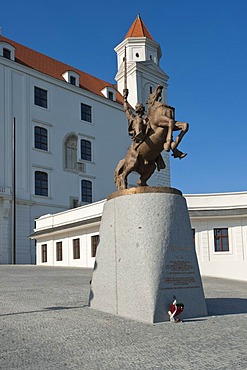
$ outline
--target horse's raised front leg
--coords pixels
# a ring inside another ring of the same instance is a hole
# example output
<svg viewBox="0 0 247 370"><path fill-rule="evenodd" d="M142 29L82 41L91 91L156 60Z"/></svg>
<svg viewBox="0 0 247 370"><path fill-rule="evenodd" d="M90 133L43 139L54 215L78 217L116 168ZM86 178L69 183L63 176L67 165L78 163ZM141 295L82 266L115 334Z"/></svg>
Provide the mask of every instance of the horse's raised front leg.
<svg viewBox="0 0 247 370"><path fill-rule="evenodd" d="M164 145L164 149L168 152L170 151L172 142L172 133L174 129L175 125L175 121L171 119L169 119L167 127L168 127L167 135L165 144Z"/></svg>
<svg viewBox="0 0 247 370"><path fill-rule="evenodd" d="M176 122L175 124L174 131L176 131L181 130L181 131L177 137L176 137L175 141L171 143L171 149L176 149L179 144L181 141L183 137L187 132L189 128L189 124L185 122Z"/></svg>

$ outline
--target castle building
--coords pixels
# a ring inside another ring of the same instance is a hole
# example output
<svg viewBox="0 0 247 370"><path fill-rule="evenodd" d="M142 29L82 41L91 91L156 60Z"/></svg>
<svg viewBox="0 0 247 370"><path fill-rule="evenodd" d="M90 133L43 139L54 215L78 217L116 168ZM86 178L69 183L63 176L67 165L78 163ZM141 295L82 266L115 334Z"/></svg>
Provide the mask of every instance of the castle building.
<svg viewBox="0 0 247 370"><path fill-rule="evenodd" d="M205 194L189 194L185 196L188 207L195 247L201 274L205 276L243 280L247 281L247 191L237 193ZM37 264L45 266L73 266L90 268L94 266L95 256L100 236L100 224L105 200L102 192L95 197L97 201L74 209L70 209L50 215L44 215L37 219L34 232L31 237L37 241ZM127 83L129 91L129 101L133 107L138 102L144 103L149 95L158 84L163 84L163 101L167 102L167 75L159 68L159 62L161 55L160 47L153 39L140 17L137 17L121 43L115 49L117 54L118 66L116 77L118 92L122 92ZM156 174L154 178L156 185L169 186L169 170L162 174ZM123 153L121 148L110 148L110 153L120 159ZM117 130L125 129L125 118L120 107L120 114L122 121ZM108 161L106 166L107 176L111 177L113 168ZM104 193L107 195L113 190L109 183ZM95 185L101 180L95 171ZM169 159L166 154L165 161L169 169ZM97 136L97 145L100 145L100 137ZM69 195L65 191L64 198ZM122 105L120 100L118 107ZM101 98L103 102L106 98Z"/></svg>
<svg viewBox="0 0 247 370"><path fill-rule="evenodd" d="M0 264L13 263L27 264L36 262L36 253L35 242L29 238L35 226L35 220L45 214L52 214L99 201L107 197L115 188L113 176L115 167L120 159L124 157L130 142L127 129L127 121L123 108L122 92L126 82L129 90L129 102L134 107L137 102L145 103L149 95L159 83L163 85L163 101L166 102L166 96L168 76L160 69L161 47L153 39L139 15L133 23L123 40L116 48L118 70L116 74L116 85L109 83L31 49L0 35L0 194ZM165 153L164 158L167 167L165 171L156 172L150 181L150 185L163 186L170 186L169 154ZM135 184L135 174L130 179L131 185Z"/></svg>

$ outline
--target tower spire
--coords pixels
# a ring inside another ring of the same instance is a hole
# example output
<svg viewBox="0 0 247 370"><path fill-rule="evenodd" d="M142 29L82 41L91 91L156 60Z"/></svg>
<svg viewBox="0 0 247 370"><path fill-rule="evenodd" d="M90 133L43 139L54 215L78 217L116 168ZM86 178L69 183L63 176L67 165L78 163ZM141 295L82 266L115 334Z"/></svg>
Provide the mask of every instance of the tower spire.
<svg viewBox="0 0 247 370"><path fill-rule="evenodd" d="M126 35L124 39L131 37L145 37L149 39L153 40L153 38L148 30L146 26L141 18L140 13L138 13L137 17L134 21Z"/></svg>

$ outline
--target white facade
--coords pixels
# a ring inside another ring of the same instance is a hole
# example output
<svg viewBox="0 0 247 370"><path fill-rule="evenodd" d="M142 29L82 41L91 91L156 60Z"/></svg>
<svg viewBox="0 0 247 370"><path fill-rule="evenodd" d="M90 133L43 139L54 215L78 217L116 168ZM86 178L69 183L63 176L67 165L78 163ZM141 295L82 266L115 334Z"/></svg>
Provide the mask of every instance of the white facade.
<svg viewBox="0 0 247 370"><path fill-rule="evenodd" d="M185 195L189 211L191 222L191 226L195 231L195 245L200 271L202 275L209 276L247 281L247 192L234 193L191 195ZM94 258L91 253L91 236L99 234L100 220L105 200L99 202L72 210L59 213L55 215L46 215L37 220L35 232L32 237L37 240L37 264L57 266L62 265L66 266L93 267L94 262ZM228 238L227 237L228 251L215 251L215 239L214 234L215 230L227 230ZM80 259L73 259L73 239L80 238ZM62 241L62 245L64 258L63 261L56 261L56 243ZM47 258L46 262L42 262L42 246L47 245Z"/></svg>
<svg viewBox="0 0 247 370"><path fill-rule="evenodd" d="M12 176L13 159L12 150L12 125L13 117L16 117L16 176L17 198L17 259L18 263L30 263L35 261L34 249L30 250L31 246L28 237L34 228L34 219L48 212L54 213L71 207L71 203L73 199L81 203L81 179L92 181L92 201L101 199L114 189L113 174L117 161L111 153L118 153L119 158L123 156L129 143L129 139L126 133L126 120L121 105L81 89L24 67L13 61L0 58L0 81L4 81L0 89L0 105L4 108L0 110L0 118L1 122L0 131L1 169L0 173L1 197L2 202L11 202ZM82 168L74 169L65 168L65 141L71 135L76 135L78 146L78 162ZM45 172L48 176L48 196L35 195L35 171ZM34 127L46 128L48 135L48 150L41 150L34 147ZM48 91L48 110L34 104L34 85ZM80 160L79 145L81 138L90 141L92 148L92 161ZM9 236L7 241L1 240L1 263L11 263L11 237ZM80 115L80 108L81 102L92 107L92 124L82 121ZM10 227L10 217L1 218L2 237ZM110 138L120 138L117 143ZM105 145L111 141L111 145Z"/></svg>
<svg viewBox="0 0 247 370"><path fill-rule="evenodd" d="M195 231L195 244L200 270L203 275L233 279L247 280L247 192L240 192L238 193L208 194L194 195L186 195L186 198L189 210L192 227ZM228 235L228 250L215 251L215 237L214 233L218 231L225 230Z"/></svg>
<svg viewBox="0 0 247 370"><path fill-rule="evenodd" d="M33 231L35 219L47 213L53 214L73 207L102 199L115 190L114 177L114 170L119 160L125 156L130 140L127 130L127 120L121 103L122 83L118 86L119 93L112 84L106 83L96 93L89 85L88 79L92 77L43 55L2 37L0 41L0 263L11 263L13 258L12 249L12 230L13 178L13 120L16 119L16 200L17 204L16 229L16 263L35 263L35 245L28 237ZM152 52L154 60L145 61L135 62L135 68L130 70L132 83L127 87L132 91L139 91L140 73L142 77L140 92L148 83L154 87L158 83L164 82L165 86L168 77L160 69L157 75L157 65L160 54L159 44L141 38L142 49L148 47L149 53ZM155 174L150 181L150 185L170 186L170 175L169 156L165 153L166 170ZM91 156L90 161L82 157L80 146L82 141L90 144ZM84 120L81 115L81 104L91 108L91 121ZM91 200L82 198L82 185L91 183ZM39 140L43 140L41 135L46 134L46 148L37 147L36 138L36 130L38 130ZM45 106L36 102L36 93L46 95ZM133 174L130 178L130 186L136 183L137 177ZM44 194L38 194L42 189L37 191L37 187L46 187ZM129 53L131 51L131 40L127 40ZM97 86L103 81L94 78ZM38 62L45 58L44 64ZM53 63L54 71L49 67ZM147 97L146 93L140 97ZM76 149L76 158L73 158ZM119 70L117 76L122 74Z"/></svg>

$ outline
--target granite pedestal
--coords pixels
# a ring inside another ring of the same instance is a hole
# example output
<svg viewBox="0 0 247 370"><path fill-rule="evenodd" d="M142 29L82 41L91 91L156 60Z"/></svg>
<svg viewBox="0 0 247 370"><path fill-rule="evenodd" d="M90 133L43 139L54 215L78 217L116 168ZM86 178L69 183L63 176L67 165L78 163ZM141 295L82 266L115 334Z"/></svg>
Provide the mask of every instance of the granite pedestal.
<svg viewBox="0 0 247 370"><path fill-rule="evenodd" d="M184 310L180 317L185 318L203 317L207 315L207 310L193 239L186 201L179 190L171 188L139 187L116 192L110 195L104 207L100 230L100 242L97 251L90 292L89 303L91 308L139 321L153 324L169 320L168 311L175 295L178 303L184 303Z"/></svg>

